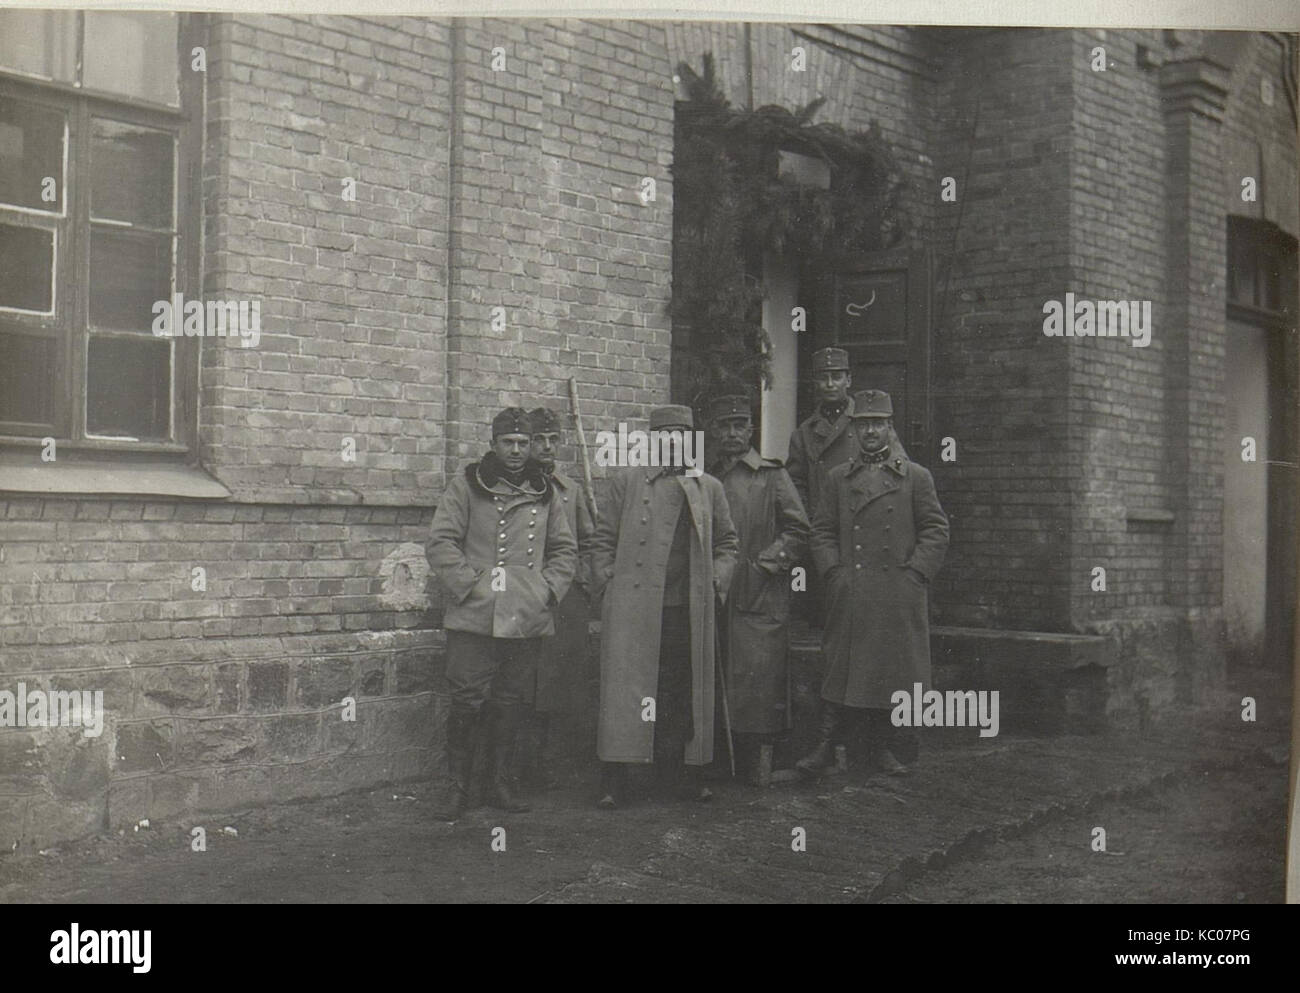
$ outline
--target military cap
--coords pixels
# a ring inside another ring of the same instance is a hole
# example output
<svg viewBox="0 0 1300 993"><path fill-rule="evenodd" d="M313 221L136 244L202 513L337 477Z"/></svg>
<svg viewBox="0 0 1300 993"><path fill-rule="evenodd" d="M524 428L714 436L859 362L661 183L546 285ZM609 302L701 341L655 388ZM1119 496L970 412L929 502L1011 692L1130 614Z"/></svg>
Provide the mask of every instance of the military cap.
<svg viewBox="0 0 1300 993"><path fill-rule="evenodd" d="M556 412L548 408L538 407L529 412L532 434L557 433L561 431L560 419Z"/></svg>
<svg viewBox="0 0 1300 993"><path fill-rule="evenodd" d="M528 412L520 407L506 407L492 421L492 436L494 440L501 435L510 434L521 434L530 436L533 432Z"/></svg>
<svg viewBox="0 0 1300 993"><path fill-rule="evenodd" d="M649 418L649 430L655 430L673 427L693 429L693 412L689 406L681 405L667 405L652 409Z"/></svg>
<svg viewBox="0 0 1300 993"><path fill-rule="evenodd" d="M716 397L710 404L708 415L709 423L727 417L753 417L749 398L741 393Z"/></svg>
<svg viewBox="0 0 1300 993"><path fill-rule="evenodd" d="M893 417L892 403L889 394L879 390L865 390L854 393L852 418L881 417Z"/></svg>
<svg viewBox="0 0 1300 993"><path fill-rule="evenodd" d="M830 371L846 371L850 369L847 351L841 348L827 347L814 352L812 358L811 370L814 375Z"/></svg>

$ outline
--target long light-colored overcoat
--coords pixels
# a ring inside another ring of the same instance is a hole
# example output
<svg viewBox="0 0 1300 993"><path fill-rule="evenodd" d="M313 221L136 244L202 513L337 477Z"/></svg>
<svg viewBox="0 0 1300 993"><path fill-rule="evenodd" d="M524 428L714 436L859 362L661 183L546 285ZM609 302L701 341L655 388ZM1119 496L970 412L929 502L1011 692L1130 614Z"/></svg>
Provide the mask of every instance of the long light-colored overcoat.
<svg viewBox="0 0 1300 993"><path fill-rule="evenodd" d="M602 598L601 697L598 730L598 755L603 762L652 763L654 756L654 722L643 719L647 700L657 696L660 637L667 561L677 521L668 497L668 487L680 487L686 497L680 512L690 514L689 577L693 736L685 750L686 763L700 766L713 760L715 661L715 594L725 598L735 563L737 540L721 482L709 475L694 477L664 473L657 469L629 468L612 477L608 504L597 525L592 554L592 592Z"/></svg>
<svg viewBox="0 0 1300 993"><path fill-rule="evenodd" d="M893 453L885 462L870 464L859 457L832 470L828 476L826 495L813 519L811 552L828 588L827 620L822 643L827 670L821 696L831 702L861 708L891 708L891 695L902 688L910 693L915 682L929 688L931 667L928 616L928 584L942 565L949 539L948 520L939 503L930 471Z"/></svg>

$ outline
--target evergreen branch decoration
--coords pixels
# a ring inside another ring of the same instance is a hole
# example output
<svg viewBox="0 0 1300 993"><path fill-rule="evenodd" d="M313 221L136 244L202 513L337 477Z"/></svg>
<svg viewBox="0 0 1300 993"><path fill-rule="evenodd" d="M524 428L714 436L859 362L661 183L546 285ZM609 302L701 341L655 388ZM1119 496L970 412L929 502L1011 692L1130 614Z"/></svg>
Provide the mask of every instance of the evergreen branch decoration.
<svg viewBox="0 0 1300 993"><path fill-rule="evenodd" d="M880 250L902 242L910 226L901 198L906 179L874 121L867 131L847 132L837 125L812 122L826 101L820 97L793 111L773 104L751 110L733 109L718 83L713 55L705 52L700 73L684 62L676 67L688 97L676 104L674 147L674 231L672 317L689 330L691 359L680 395L693 397L726 380L767 384L770 376L769 341L761 325L763 255L768 252L813 260L829 252ZM779 178L780 151L793 152L823 160L830 173L829 190L799 185Z"/></svg>

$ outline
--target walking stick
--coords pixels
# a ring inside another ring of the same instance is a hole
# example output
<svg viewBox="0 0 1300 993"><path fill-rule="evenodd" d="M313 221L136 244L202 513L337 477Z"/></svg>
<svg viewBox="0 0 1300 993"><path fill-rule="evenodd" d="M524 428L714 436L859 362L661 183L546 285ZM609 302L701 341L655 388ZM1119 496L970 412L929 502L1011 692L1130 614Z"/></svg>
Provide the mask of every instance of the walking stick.
<svg viewBox="0 0 1300 993"><path fill-rule="evenodd" d="M575 378L571 377L568 380L569 391L572 409L576 424L577 435L582 462L584 494L589 506L593 523L598 523L599 513L595 497L588 449L582 422Z"/></svg>
<svg viewBox="0 0 1300 993"><path fill-rule="evenodd" d="M729 755L731 776L734 780L736 774L735 751L730 717L725 672L726 657L722 650L721 633L715 619L715 663L719 677L722 700L724 723ZM720 616L725 618L725 604L720 612L717 608L719 602L715 597L715 618Z"/></svg>

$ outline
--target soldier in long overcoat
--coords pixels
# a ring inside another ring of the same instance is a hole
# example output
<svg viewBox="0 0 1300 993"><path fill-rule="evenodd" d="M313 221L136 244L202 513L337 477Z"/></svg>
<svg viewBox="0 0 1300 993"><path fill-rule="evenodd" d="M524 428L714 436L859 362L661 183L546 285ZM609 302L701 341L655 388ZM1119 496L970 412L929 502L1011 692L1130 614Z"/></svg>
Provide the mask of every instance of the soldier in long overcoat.
<svg viewBox="0 0 1300 993"><path fill-rule="evenodd" d="M531 455L550 479L557 500L577 541L578 565L574 582L558 607L555 635L544 642L544 649L538 661L535 698L536 744L525 765L533 781L543 783L551 781L545 764L551 745L552 717L558 714L581 722L586 716L588 677L589 561L595 528L592 511L578 481L557 469L557 450L562 437L560 417L555 411L541 406L530 411L532 436Z"/></svg>
<svg viewBox="0 0 1300 993"><path fill-rule="evenodd" d="M854 416L854 401L849 393L852 383L848 351L837 347L827 347L814 352L811 362L811 380L817 406L812 415L798 425L790 440L786 468L811 522L826 490L828 474L837 466L849 461L857 455L859 446L850 429ZM800 597L802 614L810 623L821 624L824 619L824 593L819 582L814 581ZM890 423L890 446L895 455L907 459L907 454Z"/></svg>
<svg viewBox="0 0 1300 993"><path fill-rule="evenodd" d="M480 726L486 732L491 804L507 810L527 810L528 806L514 797L508 784L509 762L522 711L529 696L544 638L555 633L554 613L574 578L577 561L576 543L550 481L530 457L531 425L526 410L506 407L492 422L492 450L451 480L434 515L426 549L427 559L452 598L443 616L447 640L446 678L450 688L451 704L447 725L448 788L439 803L441 815L454 821L464 809Z"/></svg>
<svg viewBox="0 0 1300 993"><path fill-rule="evenodd" d="M597 753L603 764L599 806L616 807L623 797L626 763L655 763L663 783L679 785L684 763L694 772L713 759L715 690L715 597L725 598L734 567L737 541L721 482L706 474L690 476L679 466L637 466L621 470L612 477L607 508L603 507L592 548L592 596L602 598L601 679ZM694 427L691 408L674 404L651 411L650 432L689 431ZM694 774L688 787L698 799L709 795Z"/></svg>
<svg viewBox="0 0 1300 993"><path fill-rule="evenodd" d="M928 690L930 679L928 586L943 562L949 540L948 521L939 503L930 471L894 452L889 444L893 406L887 393L868 390L855 396L853 433L860 447L859 455L829 473L827 493L813 519L811 554L828 590L827 619L822 642L826 671L822 688L823 712L816 751L796 764L801 771L816 773L828 764L843 708L866 713L878 743L877 758L883 770L895 774L907 771L894 752L912 748L911 733L889 723L892 693L901 689L911 692L915 682Z"/></svg>
<svg viewBox="0 0 1300 993"><path fill-rule="evenodd" d="M739 541L738 557L724 615L723 642L730 719L752 781L764 785L770 780L773 738L791 727L788 651L792 567L802 558L807 546L809 523L799 497L780 460L761 457L751 445L753 429L749 397L735 394L716 398L709 409L709 472L722 482Z"/></svg>

